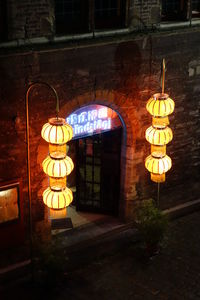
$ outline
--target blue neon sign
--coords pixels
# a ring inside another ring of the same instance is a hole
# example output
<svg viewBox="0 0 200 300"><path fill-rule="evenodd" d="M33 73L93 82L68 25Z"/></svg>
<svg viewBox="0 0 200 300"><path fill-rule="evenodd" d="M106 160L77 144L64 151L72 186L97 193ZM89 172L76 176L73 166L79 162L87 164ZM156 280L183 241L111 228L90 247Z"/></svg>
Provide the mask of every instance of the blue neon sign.
<svg viewBox="0 0 200 300"><path fill-rule="evenodd" d="M90 105L77 110L71 114L66 118L66 122L72 126L73 130L73 139L74 139L95 134L111 130L113 126L113 120L116 118L120 119L119 118L116 112L115 112L111 109L105 106L99 105Z"/></svg>

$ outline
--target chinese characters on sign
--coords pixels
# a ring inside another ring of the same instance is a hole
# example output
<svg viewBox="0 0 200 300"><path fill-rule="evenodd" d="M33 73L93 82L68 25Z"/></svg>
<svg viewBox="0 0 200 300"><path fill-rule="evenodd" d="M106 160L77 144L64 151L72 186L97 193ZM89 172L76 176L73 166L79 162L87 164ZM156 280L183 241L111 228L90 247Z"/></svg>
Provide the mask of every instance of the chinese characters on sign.
<svg viewBox="0 0 200 300"><path fill-rule="evenodd" d="M73 137L76 138L89 135L93 135L93 134L111 130L112 124L112 116L113 115L109 114L109 110L113 111L107 107L99 105L90 105L74 112L66 118L66 122L72 126L73 128ZM116 113L115 113L117 117L118 117Z"/></svg>

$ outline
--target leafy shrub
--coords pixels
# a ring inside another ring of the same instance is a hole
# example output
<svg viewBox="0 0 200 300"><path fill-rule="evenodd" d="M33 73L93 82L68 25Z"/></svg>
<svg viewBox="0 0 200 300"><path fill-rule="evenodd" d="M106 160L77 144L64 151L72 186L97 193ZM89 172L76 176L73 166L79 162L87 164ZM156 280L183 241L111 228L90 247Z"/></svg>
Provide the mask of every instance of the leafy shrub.
<svg viewBox="0 0 200 300"><path fill-rule="evenodd" d="M138 207L136 215L136 221L138 229L141 234L143 239L147 246L148 245L156 245L160 244L164 237L166 233L168 225L168 221L167 216L163 214L163 213L160 209L156 207L155 203L151 200L146 200Z"/></svg>

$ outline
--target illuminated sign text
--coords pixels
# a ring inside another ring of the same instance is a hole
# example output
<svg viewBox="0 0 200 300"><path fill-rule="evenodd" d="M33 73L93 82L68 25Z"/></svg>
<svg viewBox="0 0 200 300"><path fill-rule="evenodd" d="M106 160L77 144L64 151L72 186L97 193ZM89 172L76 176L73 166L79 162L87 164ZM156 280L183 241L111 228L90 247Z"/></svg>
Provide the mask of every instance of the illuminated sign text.
<svg viewBox="0 0 200 300"><path fill-rule="evenodd" d="M72 126L73 130L73 137L75 138L83 136L91 135L97 133L99 133L103 131L107 131L111 129L111 119L108 115L108 108L100 105L90 105L73 113L66 118L66 122Z"/></svg>

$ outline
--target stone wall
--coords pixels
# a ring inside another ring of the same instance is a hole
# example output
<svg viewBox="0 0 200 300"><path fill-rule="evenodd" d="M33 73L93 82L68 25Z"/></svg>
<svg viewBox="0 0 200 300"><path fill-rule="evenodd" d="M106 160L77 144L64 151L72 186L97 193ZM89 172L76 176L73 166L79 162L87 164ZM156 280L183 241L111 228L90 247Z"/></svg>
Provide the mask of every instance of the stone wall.
<svg viewBox="0 0 200 300"><path fill-rule="evenodd" d="M54 0L34 0L36 1L26 0L19 1L13 0L7 0L7 12L8 34L8 40L26 40L37 37L46 37L50 39L55 35L55 25ZM149 1L145 0L142 1L138 0L131 0L127 2L127 11L126 22L125 22L130 29L135 30L155 29L158 25L160 21L160 16L161 12L160 5L160 0L153 0Z"/></svg>
<svg viewBox="0 0 200 300"><path fill-rule="evenodd" d="M199 114L200 106L199 92L200 80L200 39L199 30L188 29L183 32L151 34L138 37L130 36L122 40L118 40L107 43L102 41L88 45L40 48L8 53L6 51L0 55L0 101L1 105L0 116L0 180L3 181L21 177L23 182L23 196L25 215L28 216L27 180L25 120L25 94L28 84L34 81L45 81L54 86L58 93L60 98L61 115L65 116L79 107L95 101L109 106L117 111L122 117L126 126L124 130L121 161L121 192L120 215L128 220L134 209L135 202L142 199L156 196L157 186L150 181L150 176L144 166L145 157L150 153L150 146L144 137L146 128L151 125L151 119L145 108L148 98L154 93L160 91L160 67L163 56L166 60L166 92L174 99L176 106L174 114L170 118L170 126L175 134L172 141L167 147L167 153L172 158L173 164L172 169L166 174L166 182L161 185L161 207L170 207L199 197L199 184L200 122ZM44 207L41 197L43 189L48 185L47 179L42 170L41 163L48 151L48 146L40 136L41 128L48 118L55 115L55 100L48 88L40 86L31 91L29 107L30 119L30 144L33 217L34 223L40 223L44 218ZM94 86L96 90L96 100L93 100Z"/></svg>
<svg viewBox="0 0 200 300"><path fill-rule="evenodd" d="M27 39L35 37L45 36L50 37L54 32L54 6L52 0L34 0L36 1L26 0L19 1L13 0L7 0L7 12L8 18L7 16L8 28L8 40L23 39Z"/></svg>
<svg viewBox="0 0 200 300"><path fill-rule="evenodd" d="M130 18L129 23L130 28L134 30L140 30L144 31L146 29L154 29L158 27L161 19L161 9L160 0L154 0L150 1L146 0L140 1L142 0L133 0L131 1L130 2L130 7L129 14Z"/></svg>

